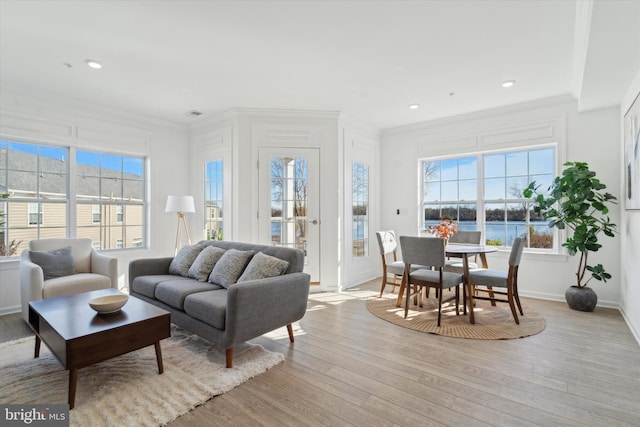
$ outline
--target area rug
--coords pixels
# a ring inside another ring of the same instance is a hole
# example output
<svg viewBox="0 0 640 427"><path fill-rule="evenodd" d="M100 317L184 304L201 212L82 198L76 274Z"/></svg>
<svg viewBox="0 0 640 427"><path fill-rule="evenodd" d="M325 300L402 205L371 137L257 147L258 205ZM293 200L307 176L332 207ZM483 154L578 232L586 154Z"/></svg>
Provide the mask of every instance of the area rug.
<svg viewBox="0 0 640 427"><path fill-rule="evenodd" d="M523 305L524 316L519 316L520 325L515 324L508 304L499 303L495 306L491 306L490 302L476 300L476 305L474 309L475 324L470 324L468 315L455 316L455 306L451 304L443 304L441 326L437 327L438 303L434 297L424 299L423 306L414 305L412 299L407 319L404 319L404 302L401 308L396 307L397 294L386 294L381 298L371 298L366 301L367 309L377 317L403 327L419 331L450 337L488 340L521 338L537 334L545 329L545 322L541 315Z"/></svg>
<svg viewBox="0 0 640 427"><path fill-rule="evenodd" d="M78 426L151 426L164 425L217 395L227 392L253 377L285 360L282 354L269 351L258 345L246 343L234 349L234 367L230 369L225 368L225 351L205 340L172 325L172 337L161 341L164 369L164 374L158 375L154 346L149 347L79 370L75 406L70 412L70 424ZM0 402L7 404L67 404L68 374L43 343L40 358L33 359L34 338L30 337L0 344Z"/></svg>

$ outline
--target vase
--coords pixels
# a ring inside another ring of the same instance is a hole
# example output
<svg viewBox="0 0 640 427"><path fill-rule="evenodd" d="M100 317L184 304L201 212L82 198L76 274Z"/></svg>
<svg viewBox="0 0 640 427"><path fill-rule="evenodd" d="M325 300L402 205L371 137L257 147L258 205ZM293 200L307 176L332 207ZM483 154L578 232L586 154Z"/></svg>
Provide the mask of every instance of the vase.
<svg viewBox="0 0 640 427"><path fill-rule="evenodd" d="M590 287L584 287L570 286L565 293L565 298L570 308L574 310L590 312L593 311L597 303L597 294Z"/></svg>

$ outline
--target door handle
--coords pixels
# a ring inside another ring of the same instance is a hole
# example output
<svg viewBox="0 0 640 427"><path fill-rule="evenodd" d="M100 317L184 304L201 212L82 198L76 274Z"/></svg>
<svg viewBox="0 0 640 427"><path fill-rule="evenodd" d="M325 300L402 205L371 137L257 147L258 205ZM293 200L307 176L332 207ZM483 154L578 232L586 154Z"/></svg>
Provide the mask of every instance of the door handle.
<svg viewBox="0 0 640 427"><path fill-rule="evenodd" d="M311 224L316 225L320 224L319 223L319 221L315 219L311 221Z"/></svg>

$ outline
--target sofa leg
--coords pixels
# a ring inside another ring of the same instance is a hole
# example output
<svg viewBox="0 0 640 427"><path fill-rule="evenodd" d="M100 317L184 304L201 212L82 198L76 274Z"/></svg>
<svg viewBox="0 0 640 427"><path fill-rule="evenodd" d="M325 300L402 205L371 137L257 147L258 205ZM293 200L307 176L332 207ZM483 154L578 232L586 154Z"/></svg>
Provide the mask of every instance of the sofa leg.
<svg viewBox="0 0 640 427"><path fill-rule="evenodd" d="M233 348L227 348L226 351L226 368L232 368L233 358Z"/></svg>
<svg viewBox="0 0 640 427"><path fill-rule="evenodd" d="M288 334L290 339L290 342L294 342L294 336L292 326L291 324L288 324L287 327Z"/></svg>

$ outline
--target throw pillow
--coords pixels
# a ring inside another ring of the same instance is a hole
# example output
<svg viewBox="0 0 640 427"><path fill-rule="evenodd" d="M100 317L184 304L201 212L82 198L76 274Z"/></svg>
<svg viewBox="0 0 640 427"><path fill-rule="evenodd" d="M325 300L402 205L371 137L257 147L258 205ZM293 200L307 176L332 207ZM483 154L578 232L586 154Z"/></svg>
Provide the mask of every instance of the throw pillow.
<svg viewBox="0 0 640 427"><path fill-rule="evenodd" d="M188 277L196 279L202 282L206 282L214 266L226 251L221 248L213 246L207 246L199 253L188 271Z"/></svg>
<svg viewBox="0 0 640 427"><path fill-rule="evenodd" d="M241 275L254 253L253 251L242 251L234 249L230 249L226 251L215 265L209 278L209 282L227 288L231 285L234 284Z"/></svg>
<svg viewBox="0 0 640 427"><path fill-rule="evenodd" d="M73 259L71 252L71 246L51 251L29 251L31 261L40 266L43 270L44 280L48 280L53 278L62 277L75 274Z"/></svg>
<svg viewBox="0 0 640 427"><path fill-rule="evenodd" d="M242 274L237 281L238 283L246 281L278 276L284 273L287 269L289 265L289 262L260 252L257 252L253 257Z"/></svg>
<svg viewBox="0 0 640 427"><path fill-rule="evenodd" d="M204 249L205 245L203 244L199 244L195 245L191 245L181 248L177 255L173 259L169 267L169 274L179 275L184 277L188 277L189 269L193 263L200 252Z"/></svg>

